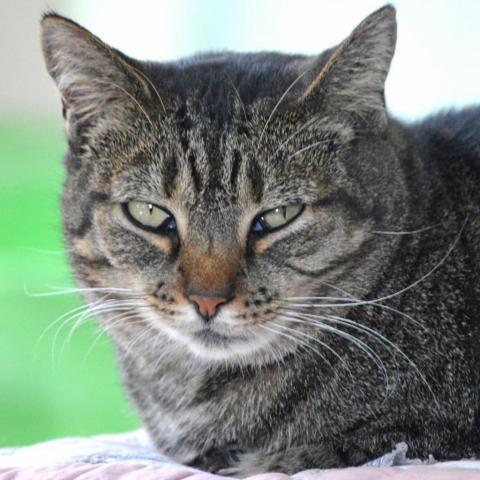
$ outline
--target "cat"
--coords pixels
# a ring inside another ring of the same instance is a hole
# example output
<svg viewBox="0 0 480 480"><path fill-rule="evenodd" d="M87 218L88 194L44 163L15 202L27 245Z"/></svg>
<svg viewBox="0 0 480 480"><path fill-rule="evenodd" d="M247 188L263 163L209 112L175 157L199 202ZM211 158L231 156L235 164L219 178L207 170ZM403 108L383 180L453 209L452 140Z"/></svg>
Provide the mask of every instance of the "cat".
<svg viewBox="0 0 480 480"><path fill-rule="evenodd" d="M75 22L53 13L43 16L41 37L46 66L61 92L68 142L62 206L65 238L76 280L98 321L113 340L126 389L158 450L185 465L240 477L266 471L292 473L305 469L360 465L390 450L398 442L407 442L411 456L451 459L479 454L480 339L480 109L474 107L437 115L415 124L403 124L387 114L384 97L384 85L396 44L395 9L388 5L369 15L343 42L317 56L271 53L207 53L167 63L137 61L110 47Z"/></svg>

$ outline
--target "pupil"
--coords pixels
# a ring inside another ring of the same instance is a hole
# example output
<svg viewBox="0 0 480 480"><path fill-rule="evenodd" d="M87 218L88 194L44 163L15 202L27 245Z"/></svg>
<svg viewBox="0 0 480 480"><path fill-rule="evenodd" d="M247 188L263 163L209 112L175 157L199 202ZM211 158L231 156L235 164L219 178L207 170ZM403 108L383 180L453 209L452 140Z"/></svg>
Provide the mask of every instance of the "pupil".
<svg viewBox="0 0 480 480"><path fill-rule="evenodd" d="M253 226L252 230L254 231L252 232L261 232L265 229L264 228L260 220L258 220Z"/></svg>
<svg viewBox="0 0 480 480"><path fill-rule="evenodd" d="M166 220L166 228L169 230L175 230L176 228L176 223L174 218L172 217Z"/></svg>

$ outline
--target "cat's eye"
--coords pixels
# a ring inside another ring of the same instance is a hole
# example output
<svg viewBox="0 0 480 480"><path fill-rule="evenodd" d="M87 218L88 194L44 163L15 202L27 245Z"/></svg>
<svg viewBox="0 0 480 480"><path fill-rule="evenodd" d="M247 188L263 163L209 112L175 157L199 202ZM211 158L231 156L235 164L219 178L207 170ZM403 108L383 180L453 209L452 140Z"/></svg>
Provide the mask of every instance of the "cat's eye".
<svg viewBox="0 0 480 480"><path fill-rule="evenodd" d="M172 231L176 230L176 224L175 219L171 213L164 209L152 203L137 201L133 201L122 204L124 212L127 217L132 223L141 228L158 233Z"/></svg>
<svg viewBox="0 0 480 480"><path fill-rule="evenodd" d="M304 205L300 204L294 204L292 205L287 205L278 207L264 212L257 216L252 223L251 232L254 234L265 234L274 231L287 225L297 218L304 210Z"/></svg>

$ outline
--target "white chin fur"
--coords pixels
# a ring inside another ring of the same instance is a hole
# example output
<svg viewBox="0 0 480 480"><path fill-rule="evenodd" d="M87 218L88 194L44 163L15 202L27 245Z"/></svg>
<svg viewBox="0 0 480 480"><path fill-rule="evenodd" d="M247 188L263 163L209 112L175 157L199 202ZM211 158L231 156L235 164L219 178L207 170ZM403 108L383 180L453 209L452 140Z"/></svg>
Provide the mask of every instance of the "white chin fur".
<svg viewBox="0 0 480 480"><path fill-rule="evenodd" d="M232 336L231 341L228 337L225 326L227 323L231 325L234 321L227 312L222 312L222 316L214 319L225 328L213 329L213 331L227 336L227 340L223 344L214 341L207 342L197 337L194 332L190 333L166 324L158 319L157 315L148 315L148 320L156 325L161 332L166 334L173 341L187 347L190 352L197 358L208 361L253 364L264 363L273 359L279 359L290 350L284 346L280 349L278 336L274 333L260 328L255 332L245 332L245 338L239 339ZM194 314L186 313L185 317L181 320L183 325L190 325L199 324L200 320Z"/></svg>
<svg viewBox="0 0 480 480"><path fill-rule="evenodd" d="M225 344L213 343L208 344L195 336L167 326L162 325L161 329L168 334L171 339L187 347L190 352L195 356L204 360L215 361L227 361L245 363L257 363L261 357L265 357L270 349L271 345L274 341L275 335L269 332L262 332L257 336L252 335L245 339L239 340L233 338Z"/></svg>

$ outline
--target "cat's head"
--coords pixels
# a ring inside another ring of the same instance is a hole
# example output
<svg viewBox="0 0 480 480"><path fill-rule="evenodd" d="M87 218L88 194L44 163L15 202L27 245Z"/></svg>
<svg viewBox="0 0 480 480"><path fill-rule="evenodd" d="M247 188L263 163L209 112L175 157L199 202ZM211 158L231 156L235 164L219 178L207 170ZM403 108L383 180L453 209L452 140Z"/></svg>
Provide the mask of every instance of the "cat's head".
<svg viewBox="0 0 480 480"><path fill-rule="evenodd" d="M299 297L334 296L356 284L367 288L382 261L370 231L402 204L395 187L401 181L389 135L389 121L384 104L384 84L395 47L395 11L387 6L365 19L344 42L316 57L295 56L272 53L246 54L223 53L202 55L172 63L138 62L111 48L76 23L56 15L46 15L42 23L42 42L48 70L61 92L69 146L65 161L67 174L63 198L64 229L78 283L89 289L87 297L112 335L125 349L134 336L142 347L154 351L157 337L168 337L176 346L204 359L228 359L248 361L284 353L300 346L307 327L297 306Z"/></svg>

